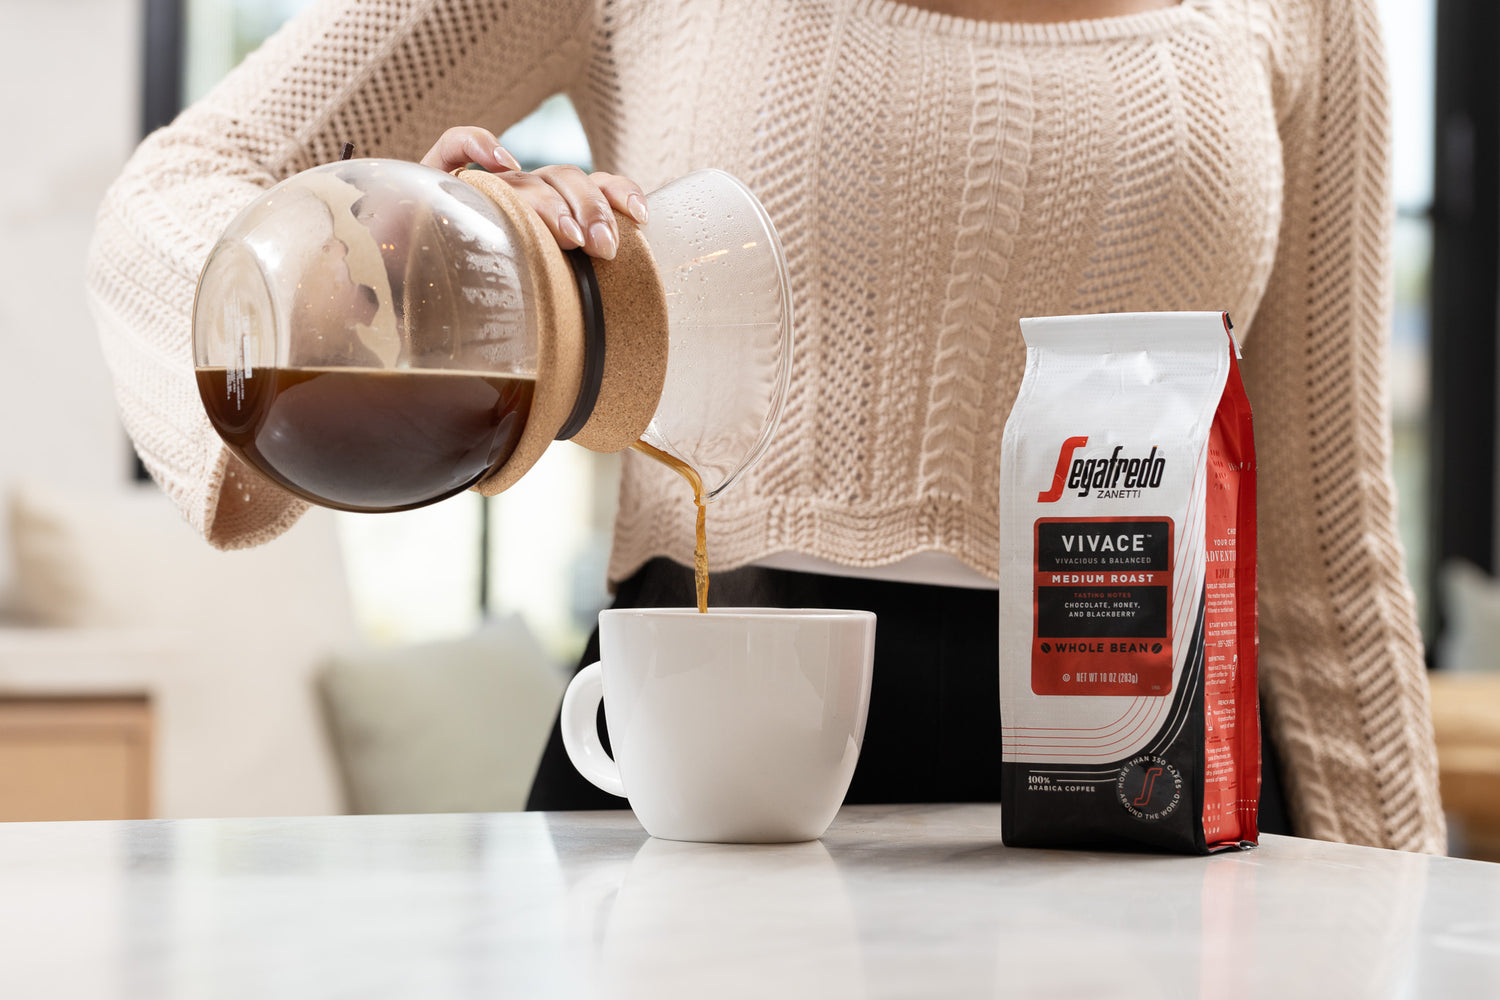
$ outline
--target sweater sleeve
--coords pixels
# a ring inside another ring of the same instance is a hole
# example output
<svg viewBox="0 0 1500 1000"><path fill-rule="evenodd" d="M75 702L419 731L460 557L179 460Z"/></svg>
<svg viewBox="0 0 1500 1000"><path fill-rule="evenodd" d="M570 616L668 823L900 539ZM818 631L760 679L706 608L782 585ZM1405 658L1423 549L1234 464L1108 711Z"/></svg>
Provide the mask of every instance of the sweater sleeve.
<svg viewBox="0 0 1500 1000"><path fill-rule="evenodd" d="M1374 0L1317 0L1282 28L1305 50L1279 115L1284 167L1283 215L1272 279L1245 346L1245 370L1258 439L1262 689L1267 719L1283 758L1294 828L1302 835L1400 849L1442 852L1445 835L1421 641L1395 524L1386 364L1392 290L1387 72Z"/></svg>
<svg viewBox="0 0 1500 1000"><path fill-rule="evenodd" d="M337 158L343 141L353 142L357 155L418 159L447 126L481 124L499 133L546 97L565 88L581 69L592 21L592 0L325 0L290 22L204 98L142 142L108 192L99 212L88 264L89 293L123 421L145 465L194 526L217 548L240 548L268 540L292 525L306 506L231 457L207 420L197 394L192 361L191 310L197 276L223 226L262 190L300 170Z"/></svg>

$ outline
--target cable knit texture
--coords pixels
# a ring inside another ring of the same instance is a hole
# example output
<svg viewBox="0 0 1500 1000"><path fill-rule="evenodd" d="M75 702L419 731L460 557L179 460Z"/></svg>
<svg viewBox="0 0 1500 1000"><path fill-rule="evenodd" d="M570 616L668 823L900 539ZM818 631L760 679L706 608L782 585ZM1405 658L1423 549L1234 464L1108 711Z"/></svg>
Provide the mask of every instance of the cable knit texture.
<svg viewBox="0 0 1500 1000"><path fill-rule="evenodd" d="M1284 754L1295 828L1314 837L1440 852L1444 831L1420 643L1394 526L1384 365L1390 294L1386 68L1372 0L1194 0L1157 12L1052 26L967 21L884 0L329 0L295 20L202 101L144 142L103 204L89 270L93 298L126 425L151 471L213 545L251 546L286 530L303 506L229 457L204 417L193 382L189 316L196 275L222 225L259 190L354 143L360 154L418 158L447 125L477 122L500 132L553 92L567 91L587 128L597 164L652 187L697 167L720 166L743 178L765 203L785 242L798 326L792 387L778 442L751 475L710 512L713 564L724 569L787 549L854 566L878 566L924 550L950 553L984 574L997 575L998 442L1024 368L1019 317L1080 312L1228 308L1240 327L1261 452L1262 684L1271 727ZM671 472L628 455L610 573L619 580L659 553L691 564L693 508Z"/></svg>

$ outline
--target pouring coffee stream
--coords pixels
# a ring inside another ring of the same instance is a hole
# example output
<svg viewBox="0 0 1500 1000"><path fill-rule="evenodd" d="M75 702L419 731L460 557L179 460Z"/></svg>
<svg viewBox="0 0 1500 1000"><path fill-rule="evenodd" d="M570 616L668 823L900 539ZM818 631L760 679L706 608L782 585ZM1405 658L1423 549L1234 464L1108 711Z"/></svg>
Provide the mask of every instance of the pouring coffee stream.
<svg viewBox="0 0 1500 1000"><path fill-rule="evenodd" d="M559 248L537 214L500 178L474 169L449 174L406 161L352 158L303 171L265 192L231 222L203 268L194 307L194 347L199 389L209 420L236 456L269 479L316 504L356 512L405 511L472 489L493 496L517 482L554 440L570 440L601 453L633 449L667 465L690 483L698 510L695 567L698 609L707 610L705 506L729 488L764 452L780 418L790 372L792 309L784 256L770 216L743 183L718 170L697 170L650 193L647 226L618 215L619 251L609 262Z"/></svg>
<svg viewBox="0 0 1500 1000"><path fill-rule="evenodd" d="M693 498L696 509L696 524L694 558L695 590L698 612L706 614L709 579L706 540L706 506L702 480L696 470L672 456L638 440L632 448L671 468L685 479L693 490Z"/></svg>

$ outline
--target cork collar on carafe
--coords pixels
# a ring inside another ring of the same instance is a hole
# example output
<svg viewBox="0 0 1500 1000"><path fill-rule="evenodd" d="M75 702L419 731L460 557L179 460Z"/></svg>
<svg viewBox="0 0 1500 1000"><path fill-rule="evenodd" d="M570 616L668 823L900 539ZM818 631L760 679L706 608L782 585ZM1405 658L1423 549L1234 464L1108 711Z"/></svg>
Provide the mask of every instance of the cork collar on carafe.
<svg viewBox="0 0 1500 1000"><path fill-rule="evenodd" d="M602 376L592 413L571 440L596 452L618 452L632 445L647 428L655 412L666 376L668 341L666 299L651 251L633 220L617 213L620 244L615 260L589 259L602 303L604 355ZM477 170L460 170L454 175L487 197L516 224L524 253L530 263L538 338L537 386L528 423L511 458L475 487L483 494L492 497L512 485L536 462L572 416L583 386L588 345L579 284L574 268L537 215L502 178Z"/></svg>

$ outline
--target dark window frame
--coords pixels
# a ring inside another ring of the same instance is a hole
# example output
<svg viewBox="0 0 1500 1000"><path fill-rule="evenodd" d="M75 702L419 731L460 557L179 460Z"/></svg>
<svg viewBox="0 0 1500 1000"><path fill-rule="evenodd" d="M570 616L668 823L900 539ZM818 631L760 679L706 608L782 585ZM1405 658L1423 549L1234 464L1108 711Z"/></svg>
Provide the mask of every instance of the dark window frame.
<svg viewBox="0 0 1500 1000"><path fill-rule="evenodd" d="M181 108L183 103L185 0L144 0L143 9L141 113L139 123L141 137L170 122ZM134 481L147 482L151 478L139 455L132 451Z"/></svg>
<svg viewBox="0 0 1500 1000"><path fill-rule="evenodd" d="M1428 585L1434 611L1429 635L1439 635L1443 625L1441 570L1449 560L1466 559L1490 574L1494 570L1497 324L1500 308L1500 140L1500 89L1493 74L1493 54L1500 39L1500 7L1457 0L1436 0L1434 199L1432 207L1432 255L1429 292L1431 371L1429 437Z"/></svg>

